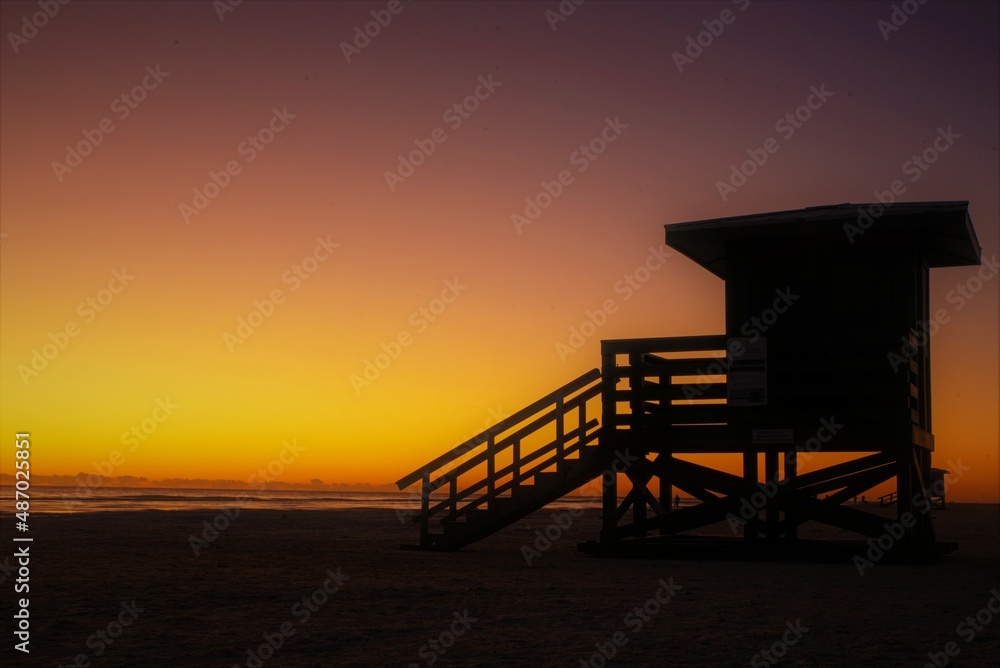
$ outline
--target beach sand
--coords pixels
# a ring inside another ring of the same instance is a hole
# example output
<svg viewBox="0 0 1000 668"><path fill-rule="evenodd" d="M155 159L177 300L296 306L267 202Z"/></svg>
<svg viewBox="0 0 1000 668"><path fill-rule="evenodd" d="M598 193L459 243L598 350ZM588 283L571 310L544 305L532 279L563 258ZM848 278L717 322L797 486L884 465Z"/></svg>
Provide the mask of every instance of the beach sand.
<svg viewBox="0 0 1000 668"><path fill-rule="evenodd" d="M398 544L416 542L416 526L401 523L391 509L293 512L246 509L196 557L189 541L217 511L144 512L32 516L30 656L11 651L12 574L3 583L4 652L19 666L72 665L77 655L95 666L345 666L358 665L603 666L597 647L615 648L614 665L683 666L772 665L760 653L773 647L783 655L778 666L922 666L951 641L959 652L947 665L994 666L1000 652L1000 614L969 639L960 622L986 608L1000 582L1000 506L957 505L934 513L939 540L958 541L961 550L942 561L919 565L877 563L860 576L852 563L783 563L597 559L578 552L575 543L598 537L599 510L587 509L559 539L528 566L520 548L552 521L552 511L542 511L459 553L402 552ZM247 654L265 642L264 633L281 646L261 664ZM11 517L4 516L3 544L10 546ZM314 595L310 612L301 599ZM103 629L110 645L94 634Z"/></svg>

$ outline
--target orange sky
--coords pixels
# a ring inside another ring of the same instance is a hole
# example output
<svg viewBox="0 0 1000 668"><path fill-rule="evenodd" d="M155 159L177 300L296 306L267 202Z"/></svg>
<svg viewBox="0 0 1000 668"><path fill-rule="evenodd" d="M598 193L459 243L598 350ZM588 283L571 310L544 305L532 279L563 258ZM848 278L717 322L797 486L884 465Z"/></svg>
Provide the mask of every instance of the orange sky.
<svg viewBox="0 0 1000 668"><path fill-rule="evenodd" d="M0 430L32 432L34 472L72 475L121 452L112 475L245 479L293 441L303 449L281 475L284 481L391 482L486 425L600 363L599 339L722 333L723 282L675 252L629 299L615 285L662 248L664 223L871 199L895 179L905 179L907 201L967 199L986 260L998 254L997 149L997 7L988 3L928 3L886 41L877 26L891 8L879 3L585 3L553 30L544 12L558 3L407 3L348 63L341 46L386 3L244 3L219 19L211 3L69 3L28 39L2 45L0 248ZM998 500L998 281L989 281L933 339L935 466L959 457L971 469L951 493L956 500ZM562 359L556 345L609 297L621 307L583 348ZM739 190L722 198L717 183L771 135L781 147ZM728 7L736 18L680 73L672 55ZM961 137L914 180L903 165L949 126ZM824 84L833 95L788 137L774 125ZM948 307L947 293L976 272L964 266L932 273L932 308ZM565 170L563 192L528 226L511 219ZM21 32L36 3L2 3L2 33ZM365 364L401 338L409 344L369 384L361 385ZM435 150L402 181L385 176L428 140ZM591 158L577 151L618 120L605 152ZM268 315L239 343L239 322L257 309ZM222 187L203 202L196 198L213 174ZM3 472L11 472L13 444L0 452ZM76 163L65 147L83 142L86 155Z"/></svg>

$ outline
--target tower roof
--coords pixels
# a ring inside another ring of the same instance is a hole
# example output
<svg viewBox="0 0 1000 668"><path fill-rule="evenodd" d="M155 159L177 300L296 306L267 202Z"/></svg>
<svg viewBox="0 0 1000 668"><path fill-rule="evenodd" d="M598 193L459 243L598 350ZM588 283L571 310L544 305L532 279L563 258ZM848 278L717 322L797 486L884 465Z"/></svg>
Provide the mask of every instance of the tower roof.
<svg viewBox="0 0 1000 668"><path fill-rule="evenodd" d="M730 242L801 236L836 236L847 246L864 243L865 237L870 234L883 238L916 236L921 239L924 256L931 267L978 265L981 259L981 248L968 214L968 201L938 201L934 202L900 202L885 206L879 203L826 205L801 209L669 224L665 226L666 243L721 278L726 279L726 250Z"/></svg>

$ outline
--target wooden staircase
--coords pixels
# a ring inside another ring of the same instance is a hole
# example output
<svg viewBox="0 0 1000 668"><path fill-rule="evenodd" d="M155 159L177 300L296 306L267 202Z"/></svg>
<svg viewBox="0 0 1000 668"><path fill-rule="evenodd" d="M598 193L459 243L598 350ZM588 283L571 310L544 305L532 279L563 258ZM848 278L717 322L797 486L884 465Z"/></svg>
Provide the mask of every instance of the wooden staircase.
<svg viewBox="0 0 1000 668"><path fill-rule="evenodd" d="M598 445L599 421L588 417L588 403L598 403L590 408L595 415L600 412L601 373L595 368L399 480L396 484L402 490L419 483L420 511L411 520L420 526L420 544L402 548L443 551L459 549L494 533L601 476L607 462Z"/></svg>

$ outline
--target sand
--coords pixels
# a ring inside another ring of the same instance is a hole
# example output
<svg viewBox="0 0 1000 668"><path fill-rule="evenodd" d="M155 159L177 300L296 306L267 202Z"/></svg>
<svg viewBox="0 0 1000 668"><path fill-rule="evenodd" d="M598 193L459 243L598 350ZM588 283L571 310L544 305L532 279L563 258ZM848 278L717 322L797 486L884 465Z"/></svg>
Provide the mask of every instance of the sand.
<svg viewBox="0 0 1000 668"><path fill-rule="evenodd" d="M579 553L575 543L597 537L598 510L589 509L529 567L520 549L551 521L545 510L459 553L402 552L397 545L416 540L415 526L400 524L392 510L358 510L296 512L245 510L196 557L188 539L215 511L144 512L33 516L31 556L31 654L11 652L12 575L3 584L4 656L15 656L15 666L71 665L78 655L95 666L336 666L369 665L601 666L598 645L615 654L614 665L685 666L773 665L759 652L773 648L783 655L778 666L922 666L949 646L959 652L947 665L985 667L1000 657L1000 620L992 619L967 642L970 627L955 627L986 607L1000 583L1000 507L993 505L957 505L935 514L939 539L959 541L961 551L942 561L924 565L876 564L861 577L853 564L695 562L666 560L602 560ZM266 632L279 647L260 664L246 652L265 643ZM3 555L10 554L11 517L3 520ZM315 594L308 620L301 598ZM110 645L94 634L103 629Z"/></svg>

